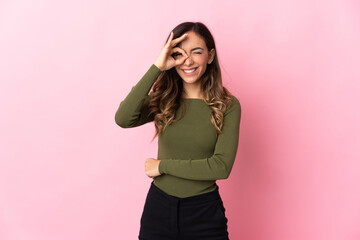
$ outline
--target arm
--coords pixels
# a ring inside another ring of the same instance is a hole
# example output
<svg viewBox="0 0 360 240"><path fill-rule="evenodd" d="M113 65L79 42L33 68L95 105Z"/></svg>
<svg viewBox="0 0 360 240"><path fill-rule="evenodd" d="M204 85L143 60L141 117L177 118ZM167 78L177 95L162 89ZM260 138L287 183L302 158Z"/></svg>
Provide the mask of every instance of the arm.
<svg viewBox="0 0 360 240"><path fill-rule="evenodd" d="M149 109L147 105L150 98L148 94L152 86L162 71L153 63L151 66L136 85L132 87L131 91L130 91L126 97L120 104L115 115L115 120L116 124L123 128L129 128L139 126L151 121L153 121L153 117L149 116Z"/></svg>
<svg viewBox="0 0 360 240"><path fill-rule="evenodd" d="M189 160L177 159L169 159L161 160L159 166L159 172L162 174L169 174L177 177L194 180L210 180L225 179L229 177L236 155L238 146L241 111L241 106L238 100L234 97L233 103L229 109L224 115L224 123L221 134L218 137L214 151L214 153L211 157L200 159Z"/></svg>

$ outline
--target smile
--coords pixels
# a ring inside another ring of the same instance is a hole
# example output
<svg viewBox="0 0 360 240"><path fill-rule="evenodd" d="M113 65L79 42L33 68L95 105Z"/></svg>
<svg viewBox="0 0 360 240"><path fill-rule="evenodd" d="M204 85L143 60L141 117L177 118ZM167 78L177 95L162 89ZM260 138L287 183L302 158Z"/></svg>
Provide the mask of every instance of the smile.
<svg viewBox="0 0 360 240"><path fill-rule="evenodd" d="M182 69L183 72L187 74L190 74L196 71L198 67L197 68L189 69L184 70L186 69Z"/></svg>

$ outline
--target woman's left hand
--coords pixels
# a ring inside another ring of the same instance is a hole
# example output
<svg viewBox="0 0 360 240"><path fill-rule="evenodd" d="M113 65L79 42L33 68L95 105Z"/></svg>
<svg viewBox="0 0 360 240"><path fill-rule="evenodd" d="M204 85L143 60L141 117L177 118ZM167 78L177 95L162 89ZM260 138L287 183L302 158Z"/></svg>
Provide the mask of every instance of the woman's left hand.
<svg viewBox="0 0 360 240"><path fill-rule="evenodd" d="M153 178L161 175L159 171L159 165L161 161L153 158L147 158L145 162L145 172L147 176Z"/></svg>

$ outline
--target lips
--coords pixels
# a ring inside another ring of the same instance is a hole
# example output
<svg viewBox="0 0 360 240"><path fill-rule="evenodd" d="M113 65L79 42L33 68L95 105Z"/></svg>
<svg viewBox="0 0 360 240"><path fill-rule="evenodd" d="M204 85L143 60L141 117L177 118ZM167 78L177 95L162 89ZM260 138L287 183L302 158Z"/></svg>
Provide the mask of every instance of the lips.
<svg viewBox="0 0 360 240"><path fill-rule="evenodd" d="M197 69L198 67L194 68L186 69L184 69L181 70L186 74L189 74L194 73ZM185 70L187 71L194 70L193 72L188 72L190 73L185 72Z"/></svg>

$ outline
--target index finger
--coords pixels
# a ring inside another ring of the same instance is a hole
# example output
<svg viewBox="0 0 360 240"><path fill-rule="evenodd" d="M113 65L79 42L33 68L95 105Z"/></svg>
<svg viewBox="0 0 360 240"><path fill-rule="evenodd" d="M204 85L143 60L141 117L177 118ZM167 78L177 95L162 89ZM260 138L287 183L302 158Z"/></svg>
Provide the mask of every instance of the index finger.
<svg viewBox="0 0 360 240"><path fill-rule="evenodd" d="M173 37L173 30L170 34L169 38L168 39L167 44L169 45Z"/></svg>
<svg viewBox="0 0 360 240"><path fill-rule="evenodd" d="M187 35L187 33L186 33L181 36L173 40L172 40L170 45L172 46L176 46L179 42L183 41L184 39Z"/></svg>

